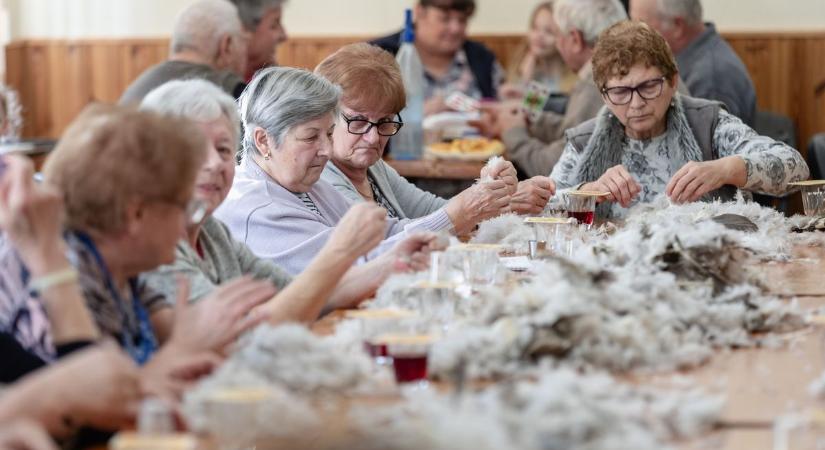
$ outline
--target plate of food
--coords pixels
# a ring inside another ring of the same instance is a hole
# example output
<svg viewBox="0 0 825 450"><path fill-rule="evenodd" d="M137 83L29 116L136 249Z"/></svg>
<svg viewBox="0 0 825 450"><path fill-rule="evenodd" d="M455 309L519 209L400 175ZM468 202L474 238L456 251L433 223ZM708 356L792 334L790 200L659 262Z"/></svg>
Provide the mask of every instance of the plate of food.
<svg viewBox="0 0 825 450"><path fill-rule="evenodd" d="M502 142L498 140L481 137L472 137L470 138L455 139L450 142L442 142L431 144L426 147L425 153L430 156L441 159L447 159L481 161L486 160L493 156L501 155L504 151L504 146Z"/></svg>

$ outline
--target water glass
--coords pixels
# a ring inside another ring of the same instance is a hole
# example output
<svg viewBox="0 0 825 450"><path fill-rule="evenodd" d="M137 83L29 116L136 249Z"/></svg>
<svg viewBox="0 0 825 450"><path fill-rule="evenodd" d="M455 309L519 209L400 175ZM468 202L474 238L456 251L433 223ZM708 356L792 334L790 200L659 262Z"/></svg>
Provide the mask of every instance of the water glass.
<svg viewBox="0 0 825 450"><path fill-rule="evenodd" d="M802 198L804 213L807 216L820 216L825 215L825 189L821 186L802 189Z"/></svg>

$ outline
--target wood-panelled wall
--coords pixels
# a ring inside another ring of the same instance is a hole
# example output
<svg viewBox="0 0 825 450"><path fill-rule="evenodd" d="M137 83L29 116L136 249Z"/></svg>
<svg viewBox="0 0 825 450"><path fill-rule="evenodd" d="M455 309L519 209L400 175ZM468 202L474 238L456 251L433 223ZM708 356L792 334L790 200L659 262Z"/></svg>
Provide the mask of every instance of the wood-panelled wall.
<svg viewBox="0 0 825 450"><path fill-rule="evenodd" d="M24 109L24 136L57 137L77 113L90 102L115 102L127 85L145 69L167 57L168 39L101 40L31 40L15 42L6 47L7 83L19 90ZM789 115L796 122L799 145L803 151L812 133L825 132L825 31L814 33L740 33L724 35L747 65L756 86L759 108ZM326 56L342 45L364 39L358 37L295 37L278 49L279 64L312 69ZM490 47L505 65L523 39L516 35L474 36Z"/></svg>

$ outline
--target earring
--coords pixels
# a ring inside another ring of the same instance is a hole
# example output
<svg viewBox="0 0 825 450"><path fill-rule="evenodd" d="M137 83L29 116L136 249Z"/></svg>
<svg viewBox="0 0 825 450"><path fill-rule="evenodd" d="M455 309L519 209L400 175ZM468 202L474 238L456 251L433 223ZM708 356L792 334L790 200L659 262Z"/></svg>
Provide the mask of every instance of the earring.
<svg viewBox="0 0 825 450"><path fill-rule="evenodd" d="M264 155L264 159L267 161L271 160L270 159L270 153L268 152Z"/></svg>

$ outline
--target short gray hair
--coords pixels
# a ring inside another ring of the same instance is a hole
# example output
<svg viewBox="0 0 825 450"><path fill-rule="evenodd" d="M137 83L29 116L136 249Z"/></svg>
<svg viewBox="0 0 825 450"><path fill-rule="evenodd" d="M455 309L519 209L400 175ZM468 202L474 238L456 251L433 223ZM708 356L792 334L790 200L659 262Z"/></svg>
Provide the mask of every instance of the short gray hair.
<svg viewBox="0 0 825 450"><path fill-rule="evenodd" d="M268 10L281 7L286 0L231 0L237 7L239 15L245 29L249 31L255 30Z"/></svg>
<svg viewBox="0 0 825 450"><path fill-rule="evenodd" d="M677 18L681 18L689 25L695 25L703 22L703 9L700 0L657 0L657 11L660 17L667 20L672 20Z"/></svg>
<svg viewBox="0 0 825 450"><path fill-rule="evenodd" d="M270 67L257 72L239 100L242 124L245 130L243 145L246 156L254 155L256 151L254 136L255 127L261 127L280 147L287 132L296 126L332 113L337 113L341 89L324 78L306 70L287 67Z"/></svg>
<svg viewBox="0 0 825 450"><path fill-rule="evenodd" d="M619 0L556 0L553 5L553 15L560 30L565 33L575 30L580 31L587 45L593 47L596 43L600 34L609 27L628 18L625 10Z"/></svg>
<svg viewBox="0 0 825 450"><path fill-rule="evenodd" d="M240 35L243 30L237 8L227 0L199 0L180 12L175 21L172 34L170 48L172 53L188 50L196 51L200 54L211 56L217 53L220 40L226 35L235 36Z"/></svg>
<svg viewBox="0 0 825 450"><path fill-rule="evenodd" d="M189 79L187 80L173 80L165 83L149 92L141 102L139 109L180 117L199 122L209 122L224 117L229 121L234 141L238 143L240 135L240 121L235 100L216 85L203 79Z"/></svg>

